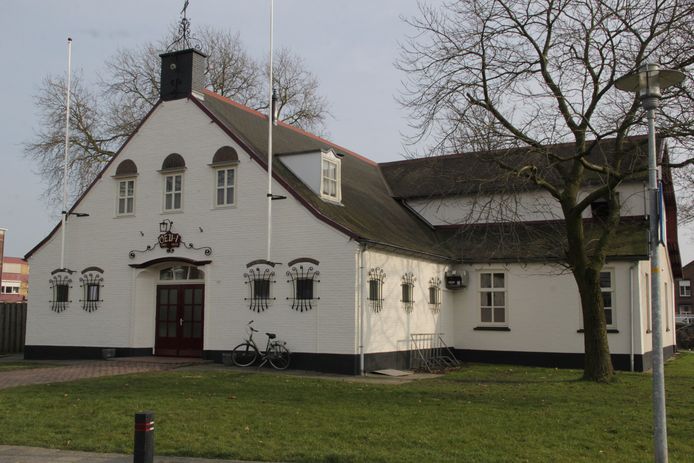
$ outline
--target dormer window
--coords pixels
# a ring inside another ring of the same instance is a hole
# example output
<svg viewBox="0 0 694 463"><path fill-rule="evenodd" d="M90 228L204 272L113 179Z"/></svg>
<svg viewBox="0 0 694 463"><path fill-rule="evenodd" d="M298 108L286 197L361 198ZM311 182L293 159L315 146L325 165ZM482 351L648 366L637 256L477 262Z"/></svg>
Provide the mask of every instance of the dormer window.
<svg viewBox="0 0 694 463"><path fill-rule="evenodd" d="M328 200L340 202L341 200L341 187L340 183L341 175L341 168L340 159L331 151L322 153L321 159L321 185L320 189L322 198Z"/></svg>

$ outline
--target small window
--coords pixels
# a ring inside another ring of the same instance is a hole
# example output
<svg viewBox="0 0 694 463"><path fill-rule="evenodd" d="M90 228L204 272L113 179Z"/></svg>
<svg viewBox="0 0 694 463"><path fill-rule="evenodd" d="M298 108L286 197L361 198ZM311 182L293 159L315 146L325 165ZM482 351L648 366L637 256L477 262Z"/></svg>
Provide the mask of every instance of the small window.
<svg viewBox="0 0 694 463"><path fill-rule="evenodd" d="M102 301L100 297L102 292L100 290L103 285L103 270L97 267L89 267L83 270L79 280L82 288L82 297L80 301L84 310L91 313L97 310L100 306Z"/></svg>
<svg viewBox="0 0 694 463"><path fill-rule="evenodd" d="M605 314L606 326L609 328L615 328L616 326L615 310L613 281L614 277L612 271L604 271L600 273L600 284Z"/></svg>
<svg viewBox="0 0 694 463"><path fill-rule="evenodd" d="M505 274L498 272L480 273L480 300L481 322L487 324L500 324L504 325L508 323L507 316Z"/></svg>
<svg viewBox="0 0 694 463"><path fill-rule="evenodd" d="M270 281L263 279L257 279L253 281L253 297L256 299L261 299L266 300L270 298Z"/></svg>
<svg viewBox="0 0 694 463"><path fill-rule="evenodd" d="M679 296L682 297L691 297L691 284L690 280L680 280L679 283Z"/></svg>
<svg viewBox="0 0 694 463"><path fill-rule="evenodd" d="M332 150L321 155L321 194L322 198L334 201L341 201L341 188L340 184L341 174L341 161L332 154Z"/></svg>
<svg viewBox="0 0 694 463"><path fill-rule="evenodd" d="M58 269L51 272L51 277L49 281L51 286L51 310L57 313L60 313L67 309L70 303L70 290L72 283L71 274L75 272L68 269Z"/></svg>
<svg viewBox="0 0 694 463"><path fill-rule="evenodd" d="M61 303L67 303L69 300L69 287L67 283L56 284L56 302Z"/></svg>
<svg viewBox="0 0 694 463"><path fill-rule="evenodd" d="M243 274L249 289L249 297L244 299L249 302L249 309L256 312L262 312L268 309L270 305L275 299L272 295L272 289L273 283L276 283L274 269L275 263L263 259L250 262L247 265L247 272Z"/></svg>
<svg viewBox="0 0 694 463"><path fill-rule="evenodd" d="M369 289L368 300L372 310L377 313L383 309L383 286L385 279L385 272L380 268L376 267L371 269L368 274L369 278L368 285L369 283Z"/></svg>
<svg viewBox="0 0 694 463"><path fill-rule="evenodd" d="M164 206L164 211L176 211L182 209L182 174L165 175Z"/></svg>
<svg viewBox="0 0 694 463"><path fill-rule="evenodd" d="M429 305L432 312L436 313L440 311L441 301L441 279L436 276L430 279L428 289L429 301Z"/></svg>
<svg viewBox="0 0 694 463"><path fill-rule="evenodd" d="M292 284L292 297L286 298L292 301L292 309L302 312L311 310L318 299L315 289L318 282L318 277L320 273L317 269L319 263L317 260L309 258L301 258L290 261L288 265L290 268L286 273L288 278L287 282Z"/></svg>
<svg viewBox="0 0 694 463"><path fill-rule="evenodd" d="M413 294L414 286L416 279L411 272L408 272L403 275L401 283L401 291L402 295L401 300L405 312L410 313L413 311L414 305L414 298Z"/></svg>
<svg viewBox="0 0 694 463"><path fill-rule="evenodd" d="M590 206L591 210L591 214L593 218L599 221L603 221L607 220L611 211L610 202L607 198L602 198L593 202L592 202ZM619 204L619 193L614 191L615 198Z"/></svg>
<svg viewBox="0 0 694 463"><path fill-rule="evenodd" d="M231 206L235 204L235 190L236 168L222 168L216 170L215 189L215 207Z"/></svg>
<svg viewBox="0 0 694 463"><path fill-rule="evenodd" d="M134 212L134 180L122 180L118 182L118 198L117 215L132 215Z"/></svg>

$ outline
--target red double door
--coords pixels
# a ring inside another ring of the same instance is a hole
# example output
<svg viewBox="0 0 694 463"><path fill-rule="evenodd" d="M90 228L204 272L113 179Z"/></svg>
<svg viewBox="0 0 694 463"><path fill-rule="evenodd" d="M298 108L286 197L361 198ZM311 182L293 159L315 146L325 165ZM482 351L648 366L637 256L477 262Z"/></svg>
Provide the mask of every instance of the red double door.
<svg viewBox="0 0 694 463"><path fill-rule="evenodd" d="M157 285L156 322L155 355L164 356L201 357L203 349L204 292L204 285L192 285Z"/></svg>

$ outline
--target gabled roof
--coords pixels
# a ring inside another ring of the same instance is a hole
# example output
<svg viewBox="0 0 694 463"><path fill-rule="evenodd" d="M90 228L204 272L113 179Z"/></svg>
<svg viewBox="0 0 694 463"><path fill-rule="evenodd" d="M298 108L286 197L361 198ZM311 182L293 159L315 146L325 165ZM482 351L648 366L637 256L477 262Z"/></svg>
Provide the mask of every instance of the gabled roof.
<svg viewBox="0 0 694 463"><path fill-rule="evenodd" d="M382 244L442 258L448 258L447 251L439 245L437 235L430 227L408 211L403 205L393 199L383 178L378 164L349 150L307 132L283 123L279 123L273 130L273 174L293 195L317 217L357 240ZM206 92L204 101L195 101L220 123L265 167L267 162L267 117L211 92ZM341 160L342 197L341 205L323 201L289 170L281 161L282 155L323 150L332 149L337 153L344 155Z"/></svg>
<svg viewBox="0 0 694 463"><path fill-rule="evenodd" d="M399 199L467 191L480 191L479 173L489 168L490 162L468 164L470 155L461 155L379 164L313 134L280 122L273 130L273 177L317 218L353 239L371 246L420 255L436 260L463 262L477 262L563 259L556 252L556 227L551 240L547 239L552 228L542 224L531 224L519 233L528 235L513 245L503 239L505 224L487 224L455 229L434 228L418 217ZM204 100L190 95L190 100L214 121L232 138L243 147L262 168L267 169L267 116L209 91L204 91ZM282 156L330 149L342 156L342 204L323 201L281 162ZM610 254L612 258L645 258L643 250L647 239L640 224L623 224ZM59 229L59 224L49 235L27 254L27 259ZM114 162L124 147L120 148L104 169ZM74 210L82 200L83 194L69 211ZM516 152L517 159L523 159L523 150ZM642 140L635 139L635 146L642 147ZM628 162L636 162L642 157L638 155ZM153 113L153 108L140 125ZM560 150L569 149L561 145Z"/></svg>

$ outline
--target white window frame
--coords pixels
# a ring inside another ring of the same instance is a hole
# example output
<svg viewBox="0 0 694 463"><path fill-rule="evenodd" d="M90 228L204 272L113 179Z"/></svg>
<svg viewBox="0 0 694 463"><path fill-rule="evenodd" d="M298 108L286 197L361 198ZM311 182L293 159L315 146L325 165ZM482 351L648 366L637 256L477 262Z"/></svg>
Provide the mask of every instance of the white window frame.
<svg viewBox="0 0 694 463"><path fill-rule="evenodd" d="M610 293L610 303L609 310L607 307L603 307L605 311L610 310L612 323L607 323L607 316L606 319L606 329L617 329L616 293L615 284L615 273L614 269L608 268L603 268L600 272L599 278L601 278L603 273L608 273L610 276L610 287L603 287L600 280L600 289L601 293Z"/></svg>
<svg viewBox="0 0 694 463"><path fill-rule="evenodd" d="M136 189L135 178L133 177L131 178L121 178L117 179L116 184L116 216L118 217L131 216L135 215L135 193ZM130 211L127 210L127 200L132 198L132 210ZM125 201L125 211L121 213L120 204L121 199ZM128 195L128 190L127 190L129 182L132 182L132 195ZM121 184L125 183L125 195L121 197Z"/></svg>
<svg viewBox="0 0 694 463"><path fill-rule="evenodd" d="M479 282L478 287L479 301L479 321L482 326L490 326L509 327L509 321L508 287L508 275L505 271L492 269L479 272ZM494 309L503 307L504 311L504 321L502 322L494 320ZM494 286L494 274L503 274L504 284L503 288L498 288ZM491 313L492 321L482 321L482 309L487 308L491 309ZM482 304L482 293L492 293L491 300L491 305ZM499 305L495 304L495 298L493 293L503 293L504 305ZM486 288L482 287L483 275L488 274L490 275L490 287Z"/></svg>
<svg viewBox="0 0 694 463"><path fill-rule="evenodd" d="M184 206L183 199L184 184L183 171L173 172L164 174L163 179L163 201L162 208L163 212L181 212ZM180 195L180 207L178 208L173 207L175 204L175 197L176 193ZM171 192L167 191L167 179L172 177L172 184L173 188ZM180 190L175 190L175 182L177 176L180 177ZM171 202L172 208L167 208L166 203L167 195L171 195Z"/></svg>
<svg viewBox="0 0 694 463"><path fill-rule="evenodd" d="M320 180L320 195L322 199L334 202L341 202L341 160L331 151L321 153ZM324 175L324 167L327 162L335 166L335 179L332 179ZM335 181L335 195L325 193L326 181Z"/></svg>
<svg viewBox="0 0 694 463"><path fill-rule="evenodd" d="M213 208L227 208L236 206L237 202L237 186L238 170L236 166L221 166L214 169ZM221 188L218 183L219 172L224 172L225 185ZM233 202L227 204L227 188L232 187ZM224 191L224 202L220 204L218 201L218 193L220 189ZM233 171L233 181L231 185L229 185L228 180L229 176L227 171Z"/></svg>
<svg viewBox="0 0 694 463"><path fill-rule="evenodd" d="M682 297L691 297L691 281L689 280L684 279L679 281L679 296Z"/></svg>

